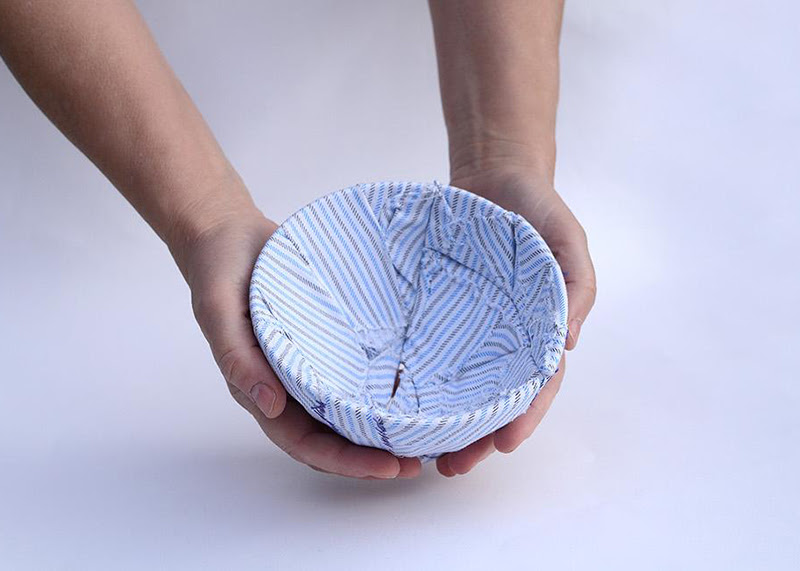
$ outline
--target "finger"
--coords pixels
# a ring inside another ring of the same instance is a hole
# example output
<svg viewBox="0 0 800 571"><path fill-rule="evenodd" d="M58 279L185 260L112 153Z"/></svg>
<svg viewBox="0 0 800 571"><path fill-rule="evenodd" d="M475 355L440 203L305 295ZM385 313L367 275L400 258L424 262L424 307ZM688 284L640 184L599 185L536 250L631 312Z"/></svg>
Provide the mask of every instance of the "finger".
<svg viewBox="0 0 800 571"><path fill-rule="evenodd" d="M438 457L436 461L437 470L445 477L452 477L456 475L456 472L450 467L449 462L449 453Z"/></svg>
<svg viewBox="0 0 800 571"><path fill-rule="evenodd" d="M417 477L421 473L422 467L421 460L417 457L397 457L400 465L400 471L397 477L400 478L404 478L408 479Z"/></svg>
<svg viewBox="0 0 800 571"><path fill-rule="evenodd" d="M550 407L560 387L566 368L566 358L562 357L558 370L534 399L528 411L494 433L494 444L497 450L504 453L509 453L513 451L532 434Z"/></svg>
<svg viewBox="0 0 800 571"><path fill-rule="evenodd" d="M492 433L467 446L461 450L445 455L447 463L451 471L457 474L466 474L485 458L495 451L494 438L494 434Z"/></svg>
<svg viewBox="0 0 800 571"><path fill-rule="evenodd" d="M357 477L375 476L379 478L390 479L398 477L400 472L400 462L388 452L383 450L355 445L338 435L319 432L310 432L300 439L291 450L290 455L301 461L344 476Z"/></svg>
<svg viewBox="0 0 800 571"><path fill-rule="evenodd" d="M565 347L568 351L574 349L578 341L581 328L594 304L596 296L596 275L585 238L572 243L558 252L557 258L563 270L567 292L568 308L568 316L567 320L568 334Z"/></svg>
<svg viewBox="0 0 800 571"><path fill-rule="evenodd" d="M286 402L286 393L284 388L263 354L258 345L249 347L238 347L223 354L219 361L219 367L228 382L243 391L254 402L267 418L275 418L283 412Z"/></svg>
<svg viewBox="0 0 800 571"><path fill-rule="evenodd" d="M415 477L420 473L421 465L418 458L398 458L383 450L360 446L351 443L309 415L295 399L289 397L283 413L277 419L269 419L237 388L231 386L231 393L238 402L253 415L267 436L277 445L295 459L320 472L365 479L384 479L398 477ZM357 449L361 457L355 458L353 453L347 451L334 462L330 461L330 455L343 446L351 450ZM318 450L326 447L326 443L319 444L320 437L327 437L327 450ZM309 441L310 434L318 435Z"/></svg>
<svg viewBox="0 0 800 571"><path fill-rule="evenodd" d="M308 467L318 472L336 476L339 476L339 474L322 469L312 465L308 465ZM374 480L381 480L373 476L364 476L357 479Z"/></svg>
<svg viewBox="0 0 800 571"><path fill-rule="evenodd" d="M594 278L571 281L566 283L569 310L568 321L568 334L565 346L566 350L572 350L576 347L582 326L589 313L593 307L596 295L596 289Z"/></svg>
<svg viewBox="0 0 800 571"><path fill-rule="evenodd" d="M211 293L200 293L193 301L197 318L208 340L217 363L226 381L247 395L259 408L267 418L274 418L283 412L286 401L286 391L265 357L254 335L247 302L247 293L229 284L224 284Z"/></svg>
<svg viewBox="0 0 800 571"><path fill-rule="evenodd" d="M323 425L310 416L295 399L288 399L283 414L276 418L270 420L254 408L254 415L264 431L271 440L296 460L323 470L345 476L354 477L374 476L381 479L394 478L399 475L401 468L399 459L387 451L375 448L356 445L337 434L323 430ZM409 461L410 470L413 470L413 461Z"/></svg>

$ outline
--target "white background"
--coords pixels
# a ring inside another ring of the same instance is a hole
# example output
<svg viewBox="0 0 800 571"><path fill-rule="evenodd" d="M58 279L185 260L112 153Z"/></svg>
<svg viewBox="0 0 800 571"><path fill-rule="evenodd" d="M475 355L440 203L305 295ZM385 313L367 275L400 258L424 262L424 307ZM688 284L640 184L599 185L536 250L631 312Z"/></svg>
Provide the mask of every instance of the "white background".
<svg viewBox="0 0 800 571"><path fill-rule="evenodd" d="M289 458L263 436L254 420L231 399L191 313L188 290L164 246L101 174L48 123L3 67L0 76L0 569L397 569L402 568L513 569L791 569L800 557L798 317L800 182L800 11L793 2L568 0L564 19L557 186L587 230L598 273L599 295L557 400L536 434L512 455L496 453L467 476L445 479L430 465L413 481L358 481L319 474ZM266 214L279 221L320 195L357 182L385 179L447 180L446 146L428 12L424 2L147 2L139 4L164 51Z"/></svg>

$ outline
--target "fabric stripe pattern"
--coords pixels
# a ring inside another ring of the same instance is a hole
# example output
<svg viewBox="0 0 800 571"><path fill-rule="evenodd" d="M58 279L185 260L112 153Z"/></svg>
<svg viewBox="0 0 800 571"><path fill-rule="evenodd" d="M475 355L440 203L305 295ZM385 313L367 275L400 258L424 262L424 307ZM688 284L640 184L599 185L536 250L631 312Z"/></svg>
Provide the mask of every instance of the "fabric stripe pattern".
<svg viewBox="0 0 800 571"><path fill-rule="evenodd" d="M469 191L442 184L388 181L362 184L335 191L304 206L286 219L264 245L255 265L250 286L250 309L254 330L263 351L288 393L315 418L356 444L385 449L398 456L418 456L424 462L462 448L521 416L557 369L566 341L567 296L562 272L544 240L523 217Z"/></svg>

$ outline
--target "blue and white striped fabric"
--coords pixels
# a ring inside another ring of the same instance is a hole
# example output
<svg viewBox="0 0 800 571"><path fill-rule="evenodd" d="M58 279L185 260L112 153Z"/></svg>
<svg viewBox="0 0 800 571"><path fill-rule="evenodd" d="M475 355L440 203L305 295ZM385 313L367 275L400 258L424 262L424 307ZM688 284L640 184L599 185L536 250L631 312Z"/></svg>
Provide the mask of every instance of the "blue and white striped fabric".
<svg viewBox="0 0 800 571"><path fill-rule="evenodd" d="M254 331L267 358L287 390L315 418L357 444L385 449L398 456L418 456L424 463L446 452L458 450L499 428L526 411L539 391L555 372L565 346L567 308L566 291L561 270L544 240L524 218L466 190L434 183L382 182L354 186L325 195L292 214L265 243L251 277L250 305Z"/></svg>

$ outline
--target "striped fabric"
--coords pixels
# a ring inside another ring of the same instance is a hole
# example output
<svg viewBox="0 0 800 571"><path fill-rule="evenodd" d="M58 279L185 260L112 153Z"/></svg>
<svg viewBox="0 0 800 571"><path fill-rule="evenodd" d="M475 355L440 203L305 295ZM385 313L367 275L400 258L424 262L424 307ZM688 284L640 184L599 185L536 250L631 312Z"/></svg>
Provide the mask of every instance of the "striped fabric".
<svg viewBox="0 0 800 571"><path fill-rule="evenodd" d="M434 183L384 182L352 186L323 196L292 214L265 243L251 276L250 305L254 331L268 360L288 392L315 418L357 444L385 449L398 456L418 456L424 462L461 448L498 429L526 411L541 388L555 372L565 343L567 306L564 281L559 266L542 238L524 218L466 190Z"/></svg>

